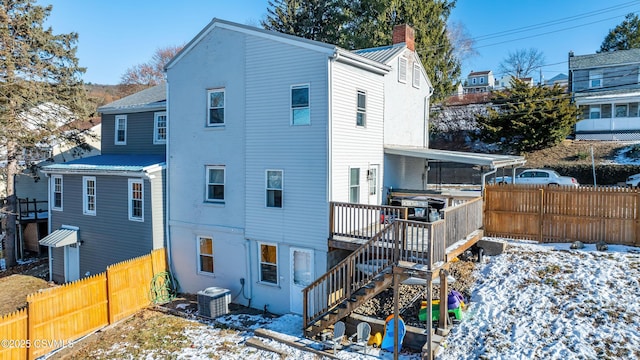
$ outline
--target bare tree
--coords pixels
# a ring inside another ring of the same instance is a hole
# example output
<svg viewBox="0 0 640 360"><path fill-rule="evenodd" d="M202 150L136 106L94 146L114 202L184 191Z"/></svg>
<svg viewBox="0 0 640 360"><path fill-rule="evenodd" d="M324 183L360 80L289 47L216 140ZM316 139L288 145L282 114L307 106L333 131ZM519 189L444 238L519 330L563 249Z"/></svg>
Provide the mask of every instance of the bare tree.
<svg viewBox="0 0 640 360"><path fill-rule="evenodd" d="M145 63L135 65L127 69L125 73L121 77L120 88L121 96L125 96L143 89L157 85L164 82L164 67L184 46L170 46L157 49L153 55L151 60Z"/></svg>
<svg viewBox="0 0 640 360"><path fill-rule="evenodd" d="M475 44L475 40L470 35L466 27L461 22L450 22L447 27L447 36L452 44L453 46L453 52L455 57L462 61L474 56L478 55L478 51L474 48Z"/></svg>
<svg viewBox="0 0 640 360"><path fill-rule="evenodd" d="M513 52L509 52L508 56L499 64L499 72L505 75L511 75L516 78L521 79L530 75L544 64L544 54L540 51L534 48L527 49L520 49Z"/></svg>

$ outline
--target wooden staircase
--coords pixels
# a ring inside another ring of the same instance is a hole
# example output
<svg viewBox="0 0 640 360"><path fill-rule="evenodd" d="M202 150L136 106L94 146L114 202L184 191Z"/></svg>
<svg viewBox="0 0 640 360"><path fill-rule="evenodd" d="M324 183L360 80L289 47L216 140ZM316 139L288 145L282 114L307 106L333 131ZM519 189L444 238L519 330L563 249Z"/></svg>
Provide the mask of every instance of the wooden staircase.
<svg viewBox="0 0 640 360"><path fill-rule="evenodd" d="M334 267L303 290L303 327L306 337L313 337L351 313L361 305L393 284L393 270L401 261L405 269L407 264L413 264L421 271L432 271L433 242L431 238L438 232L433 230L434 224L402 220L396 220L389 224L385 224L383 228ZM401 274L400 280L406 279L409 275Z"/></svg>

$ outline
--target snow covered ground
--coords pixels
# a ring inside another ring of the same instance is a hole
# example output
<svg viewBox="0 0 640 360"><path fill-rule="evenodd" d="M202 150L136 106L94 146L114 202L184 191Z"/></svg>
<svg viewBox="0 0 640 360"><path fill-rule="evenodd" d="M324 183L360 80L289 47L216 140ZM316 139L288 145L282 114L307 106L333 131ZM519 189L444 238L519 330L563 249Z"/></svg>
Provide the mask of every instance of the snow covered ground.
<svg viewBox="0 0 640 360"><path fill-rule="evenodd" d="M438 360L461 359L621 359L640 358L640 284L640 247L610 246L607 252L596 251L594 245L587 245L583 250L569 250L569 244L556 244L540 245L533 243L494 239L507 242L510 246L504 254L485 258L477 270L478 280L472 292L464 320L454 326L438 356ZM180 359L280 359L280 354L255 349L244 344L258 328L271 329L307 345L313 342L302 337L302 321L300 316L286 315L273 319L255 315L226 315L208 324L194 322L195 327L184 330L188 346L171 356ZM339 359L393 359L392 353L371 349L368 355L347 349L338 352ZM287 359L318 359L316 355L265 339L264 343L287 354ZM421 359L419 354L403 353L400 358L404 360ZM110 359L118 353L116 348L101 354ZM145 359L155 359L154 352L149 352Z"/></svg>

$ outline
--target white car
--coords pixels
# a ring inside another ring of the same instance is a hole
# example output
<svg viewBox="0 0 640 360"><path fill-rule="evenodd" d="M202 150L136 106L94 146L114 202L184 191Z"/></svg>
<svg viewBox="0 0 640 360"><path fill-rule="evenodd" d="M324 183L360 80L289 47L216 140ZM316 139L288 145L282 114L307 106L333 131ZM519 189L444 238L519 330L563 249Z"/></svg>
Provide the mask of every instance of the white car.
<svg viewBox="0 0 640 360"><path fill-rule="evenodd" d="M529 169L522 172L515 177L515 184L537 184L554 185L579 186L579 184L575 178L566 176L559 175L556 171L547 169Z"/></svg>
<svg viewBox="0 0 640 360"><path fill-rule="evenodd" d="M626 181L626 185L632 187L638 187L640 182L640 174L636 174L628 177Z"/></svg>

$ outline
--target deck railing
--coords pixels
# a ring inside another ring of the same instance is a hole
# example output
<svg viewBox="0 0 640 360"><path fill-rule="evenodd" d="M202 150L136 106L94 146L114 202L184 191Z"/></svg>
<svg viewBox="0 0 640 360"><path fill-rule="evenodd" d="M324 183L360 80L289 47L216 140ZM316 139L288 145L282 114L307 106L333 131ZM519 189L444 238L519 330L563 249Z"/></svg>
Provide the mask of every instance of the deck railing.
<svg viewBox="0 0 640 360"><path fill-rule="evenodd" d="M331 238L335 238L336 236L361 239L369 239L382 230L385 224L388 224L397 219L407 219L408 213L408 209L404 207L359 204L347 203L331 202L330 207L330 228L329 230Z"/></svg>
<svg viewBox="0 0 640 360"><path fill-rule="evenodd" d="M464 239L473 232L483 227L483 202L482 198L478 198L466 202L460 205L454 207L448 208L444 210L444 217L446 229L445 242L447 248L460 240Z"/></svg>

